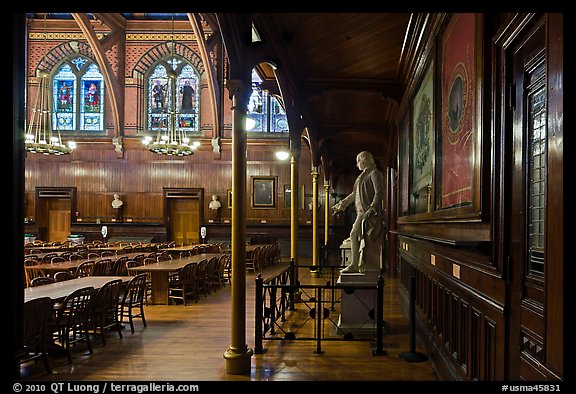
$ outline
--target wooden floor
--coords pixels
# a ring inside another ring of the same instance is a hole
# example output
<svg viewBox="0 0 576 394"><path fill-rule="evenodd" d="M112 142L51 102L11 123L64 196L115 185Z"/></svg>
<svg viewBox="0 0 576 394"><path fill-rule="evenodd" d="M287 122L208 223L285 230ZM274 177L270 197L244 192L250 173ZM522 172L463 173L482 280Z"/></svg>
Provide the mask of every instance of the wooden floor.
<svg viewBox="0 0 576 394"><path fill-rule="evenodd" d="M385 296L384 319L386 323L386 332L384 336L384 348L386 355L372 355L375 343L367 341L322 341L323 354L316 354L316 341L264 341L265 353L252 355L251 373L244 375L227 374L223 356L230 344L231 293L229 284L197 302L189 305L149 305L145 310L148 327L144 328L140 321L136 321L136 332L131 334L128 326L124 331L124 338L120 339L116 333L109 333L105 347L98 340L94 346L94 354L88 354L84 344L74 350L73 364L69 364L65 356L51 357L52 374L45 373L42 362L20 368L24 380L63 381L291 381L437 381L438 377L430 361L418 362L403 361L399 355L410 350L409 324L405 314L398 303L396 293L399 280L387 276L385 280ZM254 348L254 297L255 275L249 273L247 277L246 306L247 310L246 341L249 348ZM297 305L296 310L306 310L305 305ZM423 349L417 340L416 351Z"/></svg>

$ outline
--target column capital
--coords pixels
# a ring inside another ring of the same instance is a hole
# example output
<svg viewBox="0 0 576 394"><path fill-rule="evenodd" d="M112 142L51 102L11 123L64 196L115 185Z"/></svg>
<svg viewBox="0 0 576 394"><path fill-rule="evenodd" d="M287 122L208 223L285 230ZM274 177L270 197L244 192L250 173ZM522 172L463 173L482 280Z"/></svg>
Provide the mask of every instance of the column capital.
<svg viewBox="0 0 576 394"><path fill-rule="evenodd" d="M237 98L241 98L247 101L252 91L251 83L247 83L242 80L238 79L233 79L231 80L226 80L225 85L229 93L229 97L232 101L235 97Z"/></svg>

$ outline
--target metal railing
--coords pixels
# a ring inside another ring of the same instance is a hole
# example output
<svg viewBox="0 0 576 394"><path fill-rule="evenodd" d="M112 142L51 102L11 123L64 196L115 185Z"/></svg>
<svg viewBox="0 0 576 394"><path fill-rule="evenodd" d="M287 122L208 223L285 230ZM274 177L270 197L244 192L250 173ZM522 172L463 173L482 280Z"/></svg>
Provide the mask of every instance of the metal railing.
<svg viewBox="0 0 576 394"><path fill-rule="evenodd" d="M383 340L384 327L383 312L383 295L384 281L381 275L375 283L337 283L337 277L335 270L342 267L329 267L296 265L293 258L287 267L264 279L261 273L256 276L255 319L255 353L264 353L263 340L297 340L316 341L316 353L322 354L322 341L375 341L376 345L372 355L385 355ZM356 289L374 290L374 310L370 311L370 323L367 335L357 337L349 332L342 332L332 317L332 312L341 301L340 293L353 294ZM311 284L294 283L295 269L308 268L316 275L317 282L326 277L331 278L323 284L319 283ZM325 336L325 322L331 323L336 329L337 336ZM296 302L308 309L306 315L295 308ZM300 301L295 302L297 293ZM299 336L299 331L305 332ZM303 295L308 297L307 301Z"/></svg>

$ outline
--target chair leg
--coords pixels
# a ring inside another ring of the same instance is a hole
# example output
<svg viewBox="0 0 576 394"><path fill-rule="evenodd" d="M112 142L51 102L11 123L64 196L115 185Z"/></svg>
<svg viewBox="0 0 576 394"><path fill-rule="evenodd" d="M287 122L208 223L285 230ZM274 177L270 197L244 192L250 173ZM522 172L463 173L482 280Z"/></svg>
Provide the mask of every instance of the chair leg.
<svg viewBox="0 0 576 394"><path fill-rule="evenodd" d="M147 327L147 325L144 312L144 307L143 303L140 303L140 314L143 324L144 327Z"/></svg>

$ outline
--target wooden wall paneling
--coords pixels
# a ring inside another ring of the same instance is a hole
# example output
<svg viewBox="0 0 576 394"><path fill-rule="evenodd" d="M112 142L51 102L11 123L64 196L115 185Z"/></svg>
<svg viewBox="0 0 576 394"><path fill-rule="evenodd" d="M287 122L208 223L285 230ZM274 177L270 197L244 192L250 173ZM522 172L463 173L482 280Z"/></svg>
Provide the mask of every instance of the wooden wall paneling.
<svg viewBox="0 0 576 394"><path fill-rule="evenodd" d="M470 380L481 380L481 351L482 347L481 336L481 331L482 315L480 311L473 307L471 310L471 329L470 336L472 340L471 343L471 348L469 361L470 367L470 372L469 376L468 376Z"/></svg>
<svg viewBox="0 0 576 394"><path fill-rule="evenodd" d="M481 380L491 381L498 380L499 375L497 372L498 364L496 360L497 356L497 352L496 350L498 345L497 334L497 326L496 322L484 316L483 338L482 342L484 343L483 350L484 348L483 361L484 372Z"/></svg>
<svg viewBox="0 0 576 394"><path fill-rule="evenodd" d="M459 348L458 357L457 361L462 370L464 375L466 375L469 379L468 370L468 363L469 347L473 339L470 337L469 326L470 326L469 321L470 319L468 303L462 300L461 299L458 306L459 310L459 327L458 340Z"/></svg>
<svg viewBox="0 0 576 394"><path fill-rule="evenodd" d="M454 248L435 245L430 242L411 239L401 235L399 244L400 264L401 270L406 272L415 270L419 282L418 289L424 293L418 297L419 318L425 326L429 328L431 334L429 338L436 343L435 349L441 351L445 363L452 365L449 369L464 379L482 379L486 377L500 379L504 378L504 346L505 340L503 303L498 296L492 299L487 295L498 294L498 291L483 291L482 289L495 287L490 282L500 283L500 278L487 275L481 271L468 270L468 277L457 278L452 275L451 268L454 263L464 268L469 263L456 259L462 255L458 252L453 256L448 252ZM435 264L431 264L431 254L435 255ZM401 271L401 279L405 275ZM477 285L482 282L489 284Z"/></svg>

